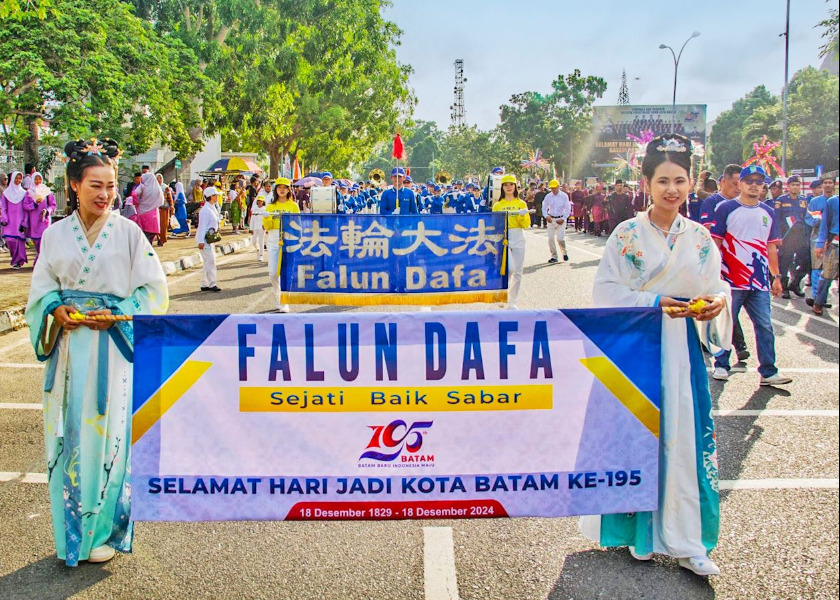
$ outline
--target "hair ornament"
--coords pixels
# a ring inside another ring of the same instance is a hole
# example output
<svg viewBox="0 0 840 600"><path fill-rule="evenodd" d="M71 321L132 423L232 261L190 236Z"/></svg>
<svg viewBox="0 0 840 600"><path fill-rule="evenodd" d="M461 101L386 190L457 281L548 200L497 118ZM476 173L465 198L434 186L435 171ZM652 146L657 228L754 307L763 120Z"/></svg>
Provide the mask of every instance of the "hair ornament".
<svg viewBox="0 0 840 600"><path fill-rule="evenodd" d="M78 162L86 156L94 155L114 159L119 157L121 152L116 142L110 139L101 139L91 138L91 141L83 140L70 141L65 146L65 154L70 162Z"/></svg>
<svg viewBox="0 0 840 600"><path fill-rule="evenodd" d="M667 139L663 138L659 146L655 147L658 151L667 152L687 152L687 147L679 140L675 138Z"/></svg>

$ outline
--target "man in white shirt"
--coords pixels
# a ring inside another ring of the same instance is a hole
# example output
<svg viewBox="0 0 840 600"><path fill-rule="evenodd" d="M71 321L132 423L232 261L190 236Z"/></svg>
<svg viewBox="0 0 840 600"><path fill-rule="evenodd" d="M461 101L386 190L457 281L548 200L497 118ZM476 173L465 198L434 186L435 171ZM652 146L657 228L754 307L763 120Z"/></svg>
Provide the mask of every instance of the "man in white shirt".
<svg viewBox="0 0 840 600"><path fill-rule="evenodd" d="M549 183L550 192L545 197L542 204L542 213L547 223L548 237L548 243L551 255L548 263L558 263L557 245L558 241L563 253L563 261L569 261L565 243L565 233L566 223L571 211L571 206L568 195L560 189L560 184L556 179L552 179Z"/></svg>

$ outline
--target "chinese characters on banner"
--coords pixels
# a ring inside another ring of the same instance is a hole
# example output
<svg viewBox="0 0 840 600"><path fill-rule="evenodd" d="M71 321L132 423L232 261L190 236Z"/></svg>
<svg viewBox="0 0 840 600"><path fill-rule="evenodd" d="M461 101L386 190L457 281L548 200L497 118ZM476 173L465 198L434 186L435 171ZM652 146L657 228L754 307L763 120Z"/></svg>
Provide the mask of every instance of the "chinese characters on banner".
<svg viewBox="0 0 840 600"><path fill-rule="evenodd" d="M506 300L507 277L503 270L505 246L505 215L496 213L461 215L388 216L376 215L283 215L282 228L283 242L280 278L283 302L356 305L383 304L438 304L472 302L501 302Z"/></svg>

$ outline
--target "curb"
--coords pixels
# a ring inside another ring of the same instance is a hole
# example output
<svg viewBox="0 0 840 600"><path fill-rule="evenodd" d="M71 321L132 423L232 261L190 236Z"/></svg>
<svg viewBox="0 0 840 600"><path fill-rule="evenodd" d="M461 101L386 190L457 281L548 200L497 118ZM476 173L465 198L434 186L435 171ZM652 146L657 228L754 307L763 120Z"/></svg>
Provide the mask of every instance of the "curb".
<svg viewBox="0 0 840 600"><path fill-rule="evenodd" d="M25 305L0 310L0 335L10 331L26 327L26 322L24 317ZM203 263L199 252L192 254L174 261L161 262L164 273L168 276L192 268L201 267ZM240 240L216 244L216 253L224 255L231 254L251 247L251 237Z"/></svg>

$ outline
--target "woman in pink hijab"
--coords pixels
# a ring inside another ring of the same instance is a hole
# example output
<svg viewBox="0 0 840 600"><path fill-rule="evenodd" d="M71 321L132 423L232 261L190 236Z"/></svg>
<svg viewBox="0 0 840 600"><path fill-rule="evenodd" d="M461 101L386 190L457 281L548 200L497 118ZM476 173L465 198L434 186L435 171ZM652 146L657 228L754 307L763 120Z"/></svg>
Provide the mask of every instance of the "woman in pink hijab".
<svg viewBox="0 0 840 600"><path fill-rule="evenodd" d="M49 225L56 208L56 201L52 190L44 184L43 176L36 171L31 178L31 183L23 202L24 209L28 226L28 235L35 245L36 255L34 263L37 263L40 252L41 238L44 232Z"/></svg>
<svg viewBox="0 0 840 600"><path fill-rule="evenodd" d="M142 175L140 184L132 192L132 196L135 196L135 207L137 211L137 222L150 242L159 235L160 229L159 209L164 202L163 191L153 172L147 172Z"/></svg>
<svg viewBox="0 0 840 600"><path fill-rule="evenodd" d="M27 236L27 219L23 204L23 200L26 195L26 191L22 186L23 175L19 172L12 172L8 186L0 198L0 209L2 234L11 255L11 265L13 269L20 269L27 261L25 241Z"/></svg>

